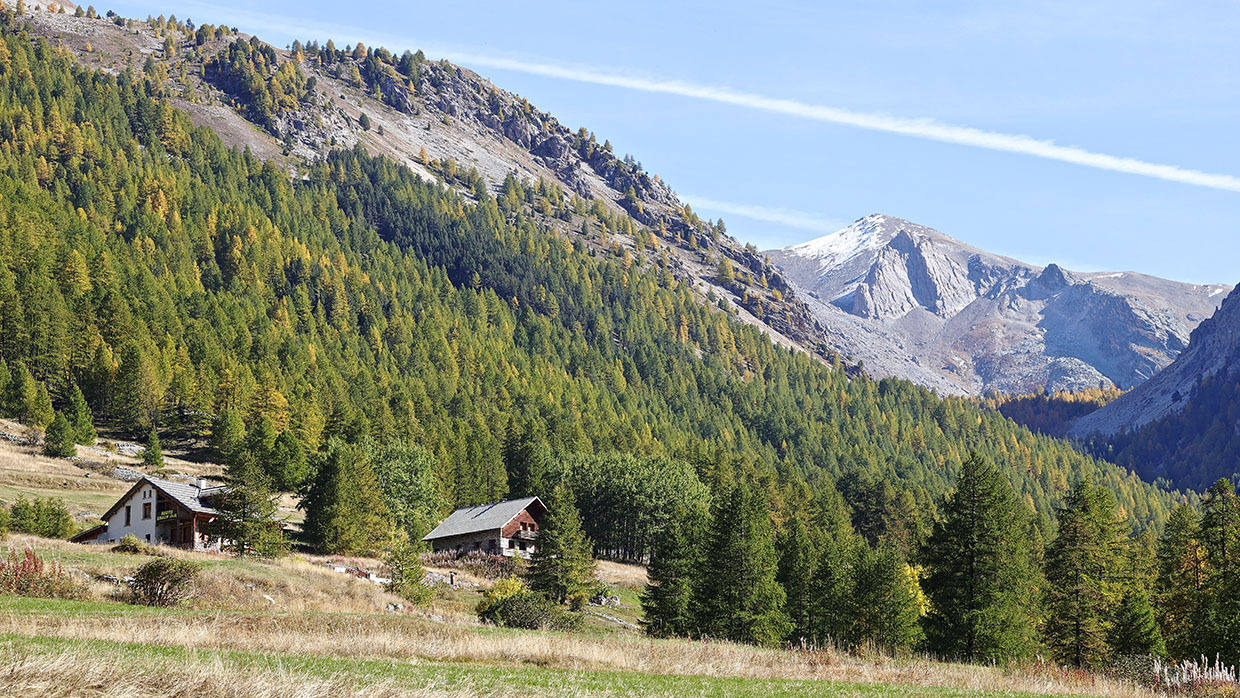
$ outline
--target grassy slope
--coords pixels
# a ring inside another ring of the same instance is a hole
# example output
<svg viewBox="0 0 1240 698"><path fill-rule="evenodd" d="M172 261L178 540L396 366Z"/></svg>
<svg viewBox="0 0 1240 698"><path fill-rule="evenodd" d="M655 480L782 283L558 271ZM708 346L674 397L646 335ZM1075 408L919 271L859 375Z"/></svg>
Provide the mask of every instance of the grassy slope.
<svg viewBox="0 0 1240 698"><path fill-rule="evenodd" d="M430 688L469 695L526 695L532 690L543 696L627 696L650 695L702 696L960 696L990 695L992 691L949 687L717 676L699 676L599 670L584 671L521 665L494 665L470 662L430 661L312 655L193 647L189 645L40 636L11 632L0 635L0 658L10 663L18 656L58 656L69 654L79 659L100 658L120 666L144 667L205 665L238 677L253 677L276 673L309 679L342 679L357 688L378 683L410 689ZM0 618L20 614L30 619L120 616L143 619L147 624L154 619L188 615L187 611L161 611L101 603L34 600L0 597ZM1011 696L1038 695L1033 693L1003 692ZM520 634L513 634L511 640L520 642Z"/></svg>

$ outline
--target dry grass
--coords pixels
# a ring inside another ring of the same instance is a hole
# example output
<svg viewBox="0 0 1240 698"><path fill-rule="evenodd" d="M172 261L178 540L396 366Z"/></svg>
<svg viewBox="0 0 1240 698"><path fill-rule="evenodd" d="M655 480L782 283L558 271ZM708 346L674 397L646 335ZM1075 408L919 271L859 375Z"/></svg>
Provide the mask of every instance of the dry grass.
<svg viewBox="0 0 1240 698"><path fill-rule="evenodd" d="M392 616L359 616L308 614L181 614L164 616L154 623L150 617L100 616L64 616L9 612L0 614L0 633L82 640L110 640L140 636L144 643L205 649L392 660L524 665L581 671L625 671L645 674L780 679L805 679L938 687L987 691L1093 695L1117 698L1150 695L1137 687L1095 677L1056 671L1007 671L996 668L934 662L920 659L859 658L827 650L800 652L762 649L726 643L657 641L634 635L589 637L550 632L510 632Z"/></svg>
<svg viewBox="0 0 1240 698"><path fill-rule="evenodd" d="M242 682L233 667L227 666L217 658L197 658L195 662L146 661L136 666L119 662L114 658L70 648L58 653L42 653L23 648L0 647L0 695L16 698L42 698L50 696L128 698L164 696L192 696L196 698L335 698L349 695L370 698L450 698L477 694L458 690L401 687L385 681L363 684L347 676L319 678L293 672L247 670Z"/></svg>
<svg viewBox="0 0 1240 698"><path fill-rule="evenodd" d="M191 608L212 611L232 610L337 613L382 613L389 603L404 603L403 599L387 592L374 583L335 572L322 563L328 558L297 556L272 561L240 560L221 553L193 552L171 547L157 546L160 554L202 563L203 567L196 595L187 605ZM107 546L83 545L13 533L1 547L34 548L44 557L91 576L110 575L120 578L132 574L149 556L111 553ZM122 601L124 588L96 581L91 588L95 598Z"/></svg>
<svg viewBox="0 0 1240 698"><path fill-rule="evenodd" d="M647 583L647 576L645 566L605 561L598 561L596 568L596 576L599 580L618 587L636 590L643 589Z"/></svg>

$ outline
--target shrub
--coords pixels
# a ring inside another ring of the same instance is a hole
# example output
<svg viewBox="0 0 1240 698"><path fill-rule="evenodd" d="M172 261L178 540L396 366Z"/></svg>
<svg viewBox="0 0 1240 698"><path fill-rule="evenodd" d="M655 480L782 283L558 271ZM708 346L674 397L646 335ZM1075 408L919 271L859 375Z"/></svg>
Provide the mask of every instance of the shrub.
<svg viewBox="0 0 1240 698"><path fill-rule="evenodd" d="M541 594L527 591L504 599L490 606L485 614L480 614L482 620L504 627L530 629L575 630L581 626L581 615L567 612L556 603Z"/></svg>
<svg viewBox="0 0 1240 698"><path fill-rule="evenodd" d="M119 543L111 548L111 552L129 554L155 554L154 547L140 540L133 534L128 534L123 537Z"/></svg>
<svg viewBox="0 0 1240 698"><path fill-rule="evenodd" d="M556 603L541 594L530 591L519 578L505 578L498 581L490 590L486 591L476 610L481 620L503 627L531 629L575 630L579 628L582 620L580 615L566 612Z"/></svg>
<svg viewBox="0 0 1240 698"><path fill-rule="evenodd" d="M74 579L69 572L54 561L49 564L28 548L21 554L15 549L10 549L8 559L0 559L0 593L31 597L74 599L86 598L87 592L85 585Z"/></svg>
<svg viewBox="0 0 1240 698"><path fill-rule="evenodd" d="M75 528L71 515L61 499L53 498L28 500L20 496L10 509L11 518L9 525L12 530L48 538L64 538L72 534Z"/></svg>
<svg viewBox="0 0 1240 698"><path fill-rule="evenodd" d="M150 606L165 607L175 606L192 595L200 572L200 566L194 562L172 558L157 558L141 566L135 573L130 585L132 603Z"/></svg>
<svg viewBox="0 0 1240 698"><path fill-rule="evenodd" d="M50 457L69 458L76 454L75 434L71 425L62 413L56 413L55 417L45 434L43 449L43 454Z"/></svg>
<svg viewBox="0 0 1240 698"><path fill-rule="evenodd" d="M423 583L425 575L419 554L407 539L396 541L385 560L391 580L388 585L388 590L400 596L416 606L425 607L430 605L434 597L434 589Z"/></svg>

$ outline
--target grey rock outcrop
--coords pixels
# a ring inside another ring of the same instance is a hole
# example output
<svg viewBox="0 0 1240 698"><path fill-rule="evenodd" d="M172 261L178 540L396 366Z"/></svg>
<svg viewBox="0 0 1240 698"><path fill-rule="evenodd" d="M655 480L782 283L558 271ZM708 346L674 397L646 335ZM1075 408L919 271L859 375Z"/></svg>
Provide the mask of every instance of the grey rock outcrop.
<svg viewBox="0 0 1240 698"><path fill-rule="evenodd" d="M1186 350L1172 363L1152 378L1104 407L1080 418L1070 431L1073 435L1083 437L1095 435L1108 436L1127 431L1132 431L1183 409L1190 400L1197 385L1205 378L1222 375L1230 377L1240 373L1240 291L1232 291L1212 317L1202 322L1192 333Z"/></svg>
<svg viewBox="0 0 1240 698"><path fill-rule="evenodd" d="M825 327L832 348L859 362L875 377L904 377L945 393L979 395L989 391L1024 393L1043 387L1050 390L1112 386L1130 387L1149 379L1183 352L1193 328L1212 313L1230 286L1185 284L1133 273L1073 273L1055 264L1042 268L968 246L936 230L890 216L871 215L830 236L766 253L807 300L816 319Z"/></svg>

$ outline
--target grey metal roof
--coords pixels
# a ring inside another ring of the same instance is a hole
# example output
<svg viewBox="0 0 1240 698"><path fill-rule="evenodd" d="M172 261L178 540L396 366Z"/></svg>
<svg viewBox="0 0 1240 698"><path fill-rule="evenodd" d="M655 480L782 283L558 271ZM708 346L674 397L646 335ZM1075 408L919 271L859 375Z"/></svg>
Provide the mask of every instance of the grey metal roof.
<svg viewBox="0 0 1240 698"><path fill-rule="evenodd" d="M124 501L129 499L133 494L144 482L148 482L165 495L184 508L194 513L215 515L219 512L205 501L214 496L227 491L228 487L223 485L201 488L196 484L160 479L147 476L135 484L103 517L105 520L111 517Z"/></svg>
<svg viewBox="0 0 1240 698"><path fill-rule="evenodd" d="M432 531L423 538L424 541L478 532L501 529L522 511L536 502L543 510L547 507L536 497L518 499L457 509Z"/></svg>

